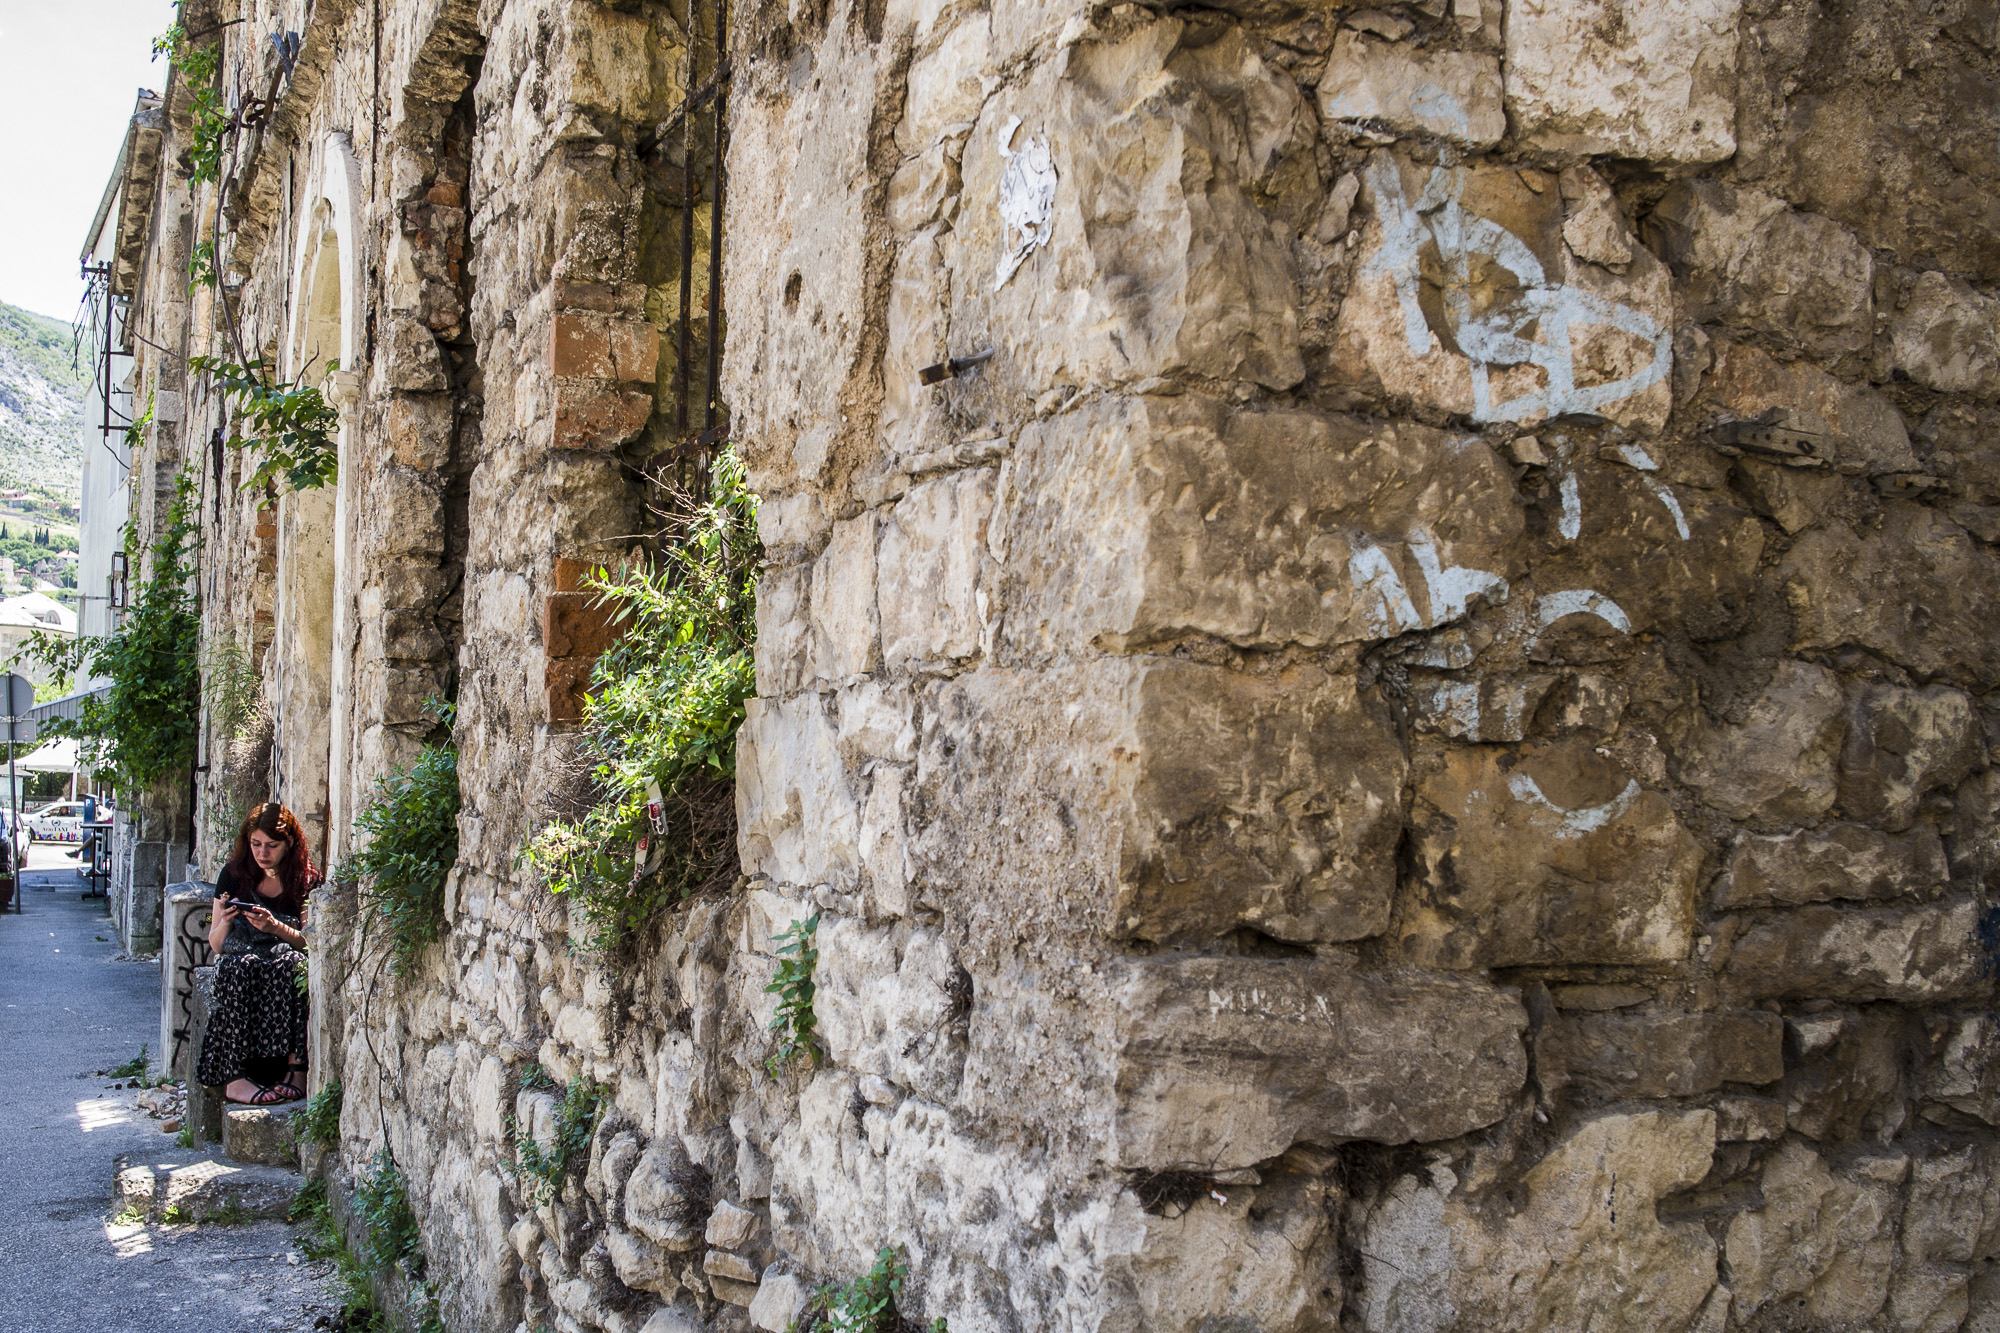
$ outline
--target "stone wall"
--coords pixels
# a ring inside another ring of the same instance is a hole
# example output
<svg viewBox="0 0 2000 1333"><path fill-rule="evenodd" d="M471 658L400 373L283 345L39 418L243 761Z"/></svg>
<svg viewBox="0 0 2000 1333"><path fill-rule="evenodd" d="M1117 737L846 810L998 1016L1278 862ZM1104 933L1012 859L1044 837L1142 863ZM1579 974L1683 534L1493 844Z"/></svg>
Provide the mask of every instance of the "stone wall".
<svg viewBox="0 0 2000 1333"><path fill-rule="evenodd" d="M2000 1082L1992 1029L2000 512L1998 20L1990 4L1437 0L1372 9L1247 0L1217 9L908 3L746 5L732 13L724 396L763 505L757 693L741 736L737 799L745 884L667 913L614 968L570 949L566 908L519 868L518 847L573 783L577 690L610 633L577 579L640 528L633 464L667 438L658 336L676 322L679 209L705 248L713 210L675 193L663 126L688 90L689 14L654 0L323 1L230 9L227 80L273 79L268 30L299 30L302 54L225 200L248 340L301 366L340 347L341 486L264 509L217 477L204 606L211 632L253 652L278 715L274 780L339 853L354 809L428 731L422 699L456 689L464 805L444 943L400 980L346 890L325 890L315 931L316 1078L346 1085L340 1174L388 1147L409 1175L448 1327L499 1332L784 1328L806 1283L860 1273L884 1244L907 1255L906 1315L976 1330L1981 1330L2000 1322ZM554 1096L521 1082L529 1062L610 1088L584 1173L539 1207L509 1172L515 1135L547 1135ZM775 934L817 913L819 1065L766 1074ZM200 350L221 336L209 296L172 302L173 249L214 203L180 183L161 190L155 341ZM179 453L219 418L191 383ZM992 349L992 359L927 388L921 369Z"/></svg>

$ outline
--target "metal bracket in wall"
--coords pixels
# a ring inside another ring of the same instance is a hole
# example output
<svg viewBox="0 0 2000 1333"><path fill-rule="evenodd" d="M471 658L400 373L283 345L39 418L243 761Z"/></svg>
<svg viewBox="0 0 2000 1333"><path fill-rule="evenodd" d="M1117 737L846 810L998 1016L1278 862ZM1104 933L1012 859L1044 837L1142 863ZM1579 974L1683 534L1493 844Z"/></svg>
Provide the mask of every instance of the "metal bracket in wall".
<svg viewBox="0 0 2000 1333"><path fill-rule="evenodd" d="M964 372L985 362L995 355L995 349L990 348L966 357L949 359L943 362L922 368L919 372L920 383L928 386L956 377Z"/></svg>

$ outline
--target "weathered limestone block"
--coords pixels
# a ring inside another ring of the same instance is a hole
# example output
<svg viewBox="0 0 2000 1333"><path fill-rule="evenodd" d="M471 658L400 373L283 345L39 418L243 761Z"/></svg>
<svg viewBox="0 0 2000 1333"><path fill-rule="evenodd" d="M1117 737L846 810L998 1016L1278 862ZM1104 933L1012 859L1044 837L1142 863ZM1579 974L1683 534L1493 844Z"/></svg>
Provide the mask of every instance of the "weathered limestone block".
<svg viewBox="0 0 2000 1333"><path fill-rule="evenodd" d="M710 1209L708 1173L690 1161L681 1144L670 1136L655 1139L637 1159L624 1188L624 1221L631 1231L670 1251L685 1252L700 1247Z"/></svg>
<svg viewBox="0 0 2000 1333"><path fill-rule="evenodd" d="M1922 1095L1992 1125L2000 1126L2000 1021L1988 1013L1933 1020L1935 1051L1921 1078Z"/></svg>
<svg viewBox="0 0 2000 1333"><path fill-rule="evenodd" d="M1178 1217L1145 1212L1132 1192L1122 1192L1098 1223L1094 1239L1109 1305L1136 1318L1139 1328L1199 1333L1238 1321L1274 1333L1304 1333L1329 1327L1338 1316L1341 1297L1330 1217L1337 1195L1323 1180L1303 1172L1272 1170L1254 1186L1230 1185L1202 1198Z"/></svg>
<svg viewBox="0 0 2000 1333"><path fill-rule="evenodd" d="M1564 205L1563 238L1571 253L1579 259L1615 269L1632 261L1634 234L1607 182L1595 170L1582 165L1565 168L1557 178Z"/></svg>
<svg viewBox="0 0 2000 1333"><path fill-rule="evenodd" d="M1829 434L1831 460L1841 467L1873 475L1920 470L1902 416L1888 400L1867 385L1849 385L1806 362L1780 362L1750 344L1717 337L1711 344L1712 364L1703 378L1696 410L1711 408L1720 416L1749 420L1777 408L1809 413L1825 421Z"/></svg>
<svg viewBox="0 0 2000 1333"><path fill-rule="evenodd" d="M873 1260L877 1236L909 1236L912 1271L923 1272L922 1305L907 1300L902 1311L920 1320L961 1310L983 1309L998 1285L1010 1292L1010 1305L1026 1327L1058 1326L1065 1295L1049 1278L1061 1249L1051 1237L1058 1221L1048 1162L1038 1155L1020 1155L974 1135L945 1107L912 1096L891 1107L871 1105L867 1116L878 1125L875 1143L856 1134L853 1081L821 1075L801 1090L796 1113L772 1141L773 1241L781 1252L820 1272L863 1272ZM949 1162L954 1189L937 1189L940 1163Z"/></svg>
<svg viewBox="0 0 2000 1333"><path fill-rule="evenodd" d="M1120 965L1117 986L1116 1155L1122 1166L1156 1169L1200 1163L1201 1169L1234 1169L1275 1157L1297 1141L1361 1139L1390 1143L1447 1139L1499 1120L1526 1080L1525 1013L1515 995L1477 982L1411 973L1369 974L1329 960L1224 958L1131 961Z"/></svg>
<svg viewBox="0 0 2000 1333"><path fill-rule="evenodd" d="M1509 168L1428 166L1383 150L1372 156L1362 174L1368 217L1359 243L1360 266L1335 328L1334 367L1341 374L1440 411L1467 414L1475 421L1534 423L1565 414L1600 416L1627 425L1662 426L1670 409L1673 309L1670 274L1645 248L1634 243L1620 272L1575 260L1565 242L1565 208L1555 175Z"/></svg>
<svg viewBox="0 0 2000 1333"><path fill-rule="evenodd" d="M1671 961L1686 957L1693 943L1693 898L1702 857L1698 844L1679 823L1666 799L1581 743L1552 746L1453 750L1438 757L1418 783L1412 817L1416 893L1405 909L1399 943L1406 956L1426 966L1465 968L1548 963L1626 963Z"/></svg>
<svg viewBox="0 0 2000 1333"><path fill-rule="evenodd" d="M916 781L931 822L914 849L921 874L934 868L939 881L974 884L1026 874L1064 888L1064 897L1102 893L1095 908L1113 936L1165 941L1208 939L1243 926L1286 940L1347 940L1377 934L1388 924L1405 760L1385 710L1357 693L1353 679L1304 665L1260 677L1172 659L1101 659L1060 672L983 671L952 680L930 702Z"/></svg>
<svg viewBox="0 0 2000 1333"><path fill-rule="evenodd" d="M1778 1015L1759 1011L1608 1013L1559 1016L1538 1044L1538 1077L1545 1088L1559 1080L1579 1089L1614 1097L1675 1097L1707 1094L1727 1083L1767 1085L1784 1077L1783 1023Z"/></svg>
<svg viewBox="0 0 2000 1333"><path fill-rule="evenodd" d="M1954 786L1985 761L1984 731L1968 695L1941 685L1916 690L1874 684L1861 691L1855 702L1841 759L1840 804L1845 815L1898 830L1909 827L1926 792Z"/></svg>
<svg viewBox="0 0 2000 1333"><path fill-rule="evenodd" d="M1729 991L1746 998L1797 997L1932 1003L1975 994L1986 988L1974 939L1979 906L1968 898L1900 908L1846 909L1830 906L1806 906L1758 917L1735 943L1724 974Z"/></svg>
<svg viewBox="0 0 2000 1333"><path fill-rule="evenodd" d="M948 1100L956 1082L955 1064L935 1058L950 1049L957 1034L947 1029L952 1000L947 989L957 964L943 935L928 929L871 930L850 919L824 918L817 935L819 960L815 973L815 1013L832 1062L847 1072L880 1076L940 1102Z"/></svg>
<svg viewBox="0 0 2000 1333"><path fill-rule="evenodd" d="M1823 667L1788 659L1779 662L1767 685L1739 724L1705 725L1681 764L1680 778L1713 806L1734 819L1787 823L1810 820L1826 812L1836 799L1835 761L1846 727L1846 702L1837 677Z"/></svg>
<svg viewBox="0 0 2000 1333"><path fill-rule="evenodd" d="M454 409L450 396L443 394L399 394L389 401L385 416L385 434L397 462L404 466L423 469L438 469L449 462L454 421Z"/></svg>
<svg viewBox="0 0 2000 1333"><path fill-rule="evenodd" d="M2000 615L2000 567L1963 530L1927 506L1899 501L1884 502L1879 527L1862 532L1843 522L1829 522L1804 534L1777 568L1794 621L1793 651L1812 652L1858 644L1926 678L1941 677L1962 685L1988 687L2000 682L2000 649L1988 631Z"/></svg>
<svg viewBox="0 0 2000 1333"><path fill-rule="evenodd" d="M990 20L984 12L973 12L953 25L940 43L910 63L904 114L895 131L897 145L907 155L922 153L946 133L968 127L978 116L985 100L1000 82L989 61Z"/></svg>
<svg viewBox="0 0 2000 1333"><path fill-rule="evenodd" d="M1867 349L1873 334L1871 254L1846 229L1823 217L1791 211L1782 199L1704 177L1675 185L1654 209L1650 223L1662 253L1684 285L1686 315L1691 318L1758 332L1817 356L1830 357Z"/></svg>
<svg viewBox="0 0 2000 1333"><path fill-rule="evenodd" d="M1455 1194L1457 1176L1439 1164L1429 1168L1429 1179L1404 1175L1369 1216L1362 1234L1362 1326L1373 1333L1421 1329L1439 1333L1656 1333L1689 1328L1716 1286L1716 1246L1700 1223L1662 1223L1656 1202L1699 1182L1710 1169L1716 1141L1716 1113L1697 1109L1603 1116L1587 1122L1528 1171L1520 1187L1522 1204L1488 1212L1478 1199Z"/></svg>
<svg viewBox="0 0 2000 1333"><path fill-rule="evenodd" d="M1297 172L1300 197L1316 194L1313 115L1292 80L1267 66L1233 27L1214 42L1181 51L1182 21L1163 18L1115 40L1084 40L1036 67L1026 83L987 101L962 155L964 199L945 250L952 276L953 328L1005 351L983 374L1032 397L1057 384L1111 385L1182 373L1287 388L1303 377L1296 289L1286 237L1259 209L1255 196ZM1045 142L1057 176L1048 241L1003 282L995 261L1013 246L997 208L1009 154L1026 151Z"/></svg>
<svg viewBox="0 0 2000 1333"><path fill-rule="evenodd" d="M1989 400L2000 398L2000 301L1975 292L1962 280L1936 271L1921 275L1895 318L1892 328L1895 367L1917 382L1940 392L1967 392Z"/></svg>
<svg viewBox="0 0 2000 1333"><path fill-rule="evenodd" d="M422 323L412 319L395 319L390 322L386 351L385 373L388 387L392 390L409 393L426 393L442 391L449 387L435 337Z"/></svg>
<svg viewBox="0 0 2000 1333"><path fill-rule="evenodd" d="M1905 1119L1903 1104L1907 1095L1902 1073L1909 1038L1901 1015L1884 1007L1808 1012L1786 1020L1793 1060L1782 1089L1788 1128L1828 1145L1848 1141L1863 1133L1880 1134Z"/></svg>
<svg viewBox="0 0 2000 1333"><path fill-rule="evenodd" d="M1441 136L1473 148L1492 147L1506 132L1499 58L1493 54L1435 49L1416 51L1402 44L1378 41L1345 27L1336 37L1329 62L1318 86L1319 109L1325 120Z"/></svg>
<svg viewBox="0 0 2000 1333"><path fill-rule="evenodd" d="M1706 163L1726 159L1736 150L1734 136L1739 0L1704 0L1665 6L1638 0L1509 0L1505 22L1508 108L1527 143L1546 150L1584 155L1602 154L1677 163Z"/></svg>
<svg viewBox="0 0 2000 1333"><path fill-rule="evenodd" d="M771 1333L785 1333L803 1312L812 1290L797 1274L766 1270L761 1279L757 1295L747 1310L753 1326Z"/></svg>
<svg viewBox="0 0 2000 1333"><path fill-rule="evenodd" d="M1815 830L1780 836L1742 835L1733 846L1725 873L1717 882L1715 904L1720 911L1752 907L1790 906L1837 900L1883 901L1922 894L1947 882L1949 870L1941 840L1931 826L1924 824L1897 836L1852 824L1834 824Z"/></svg>
<svg viewBox="0 0 2000 1333"><path fill-rule="evenodd" d="M785 700L750 699L738 740L737 809L744 870L751 875L764 874L782 883L808 885L823 881L832 871L851 872L860 857L856 844L860 811L838 748L837 734L823 702L812 694Z"/></svg>
<svg viewBox="0 0 2000 1333"><path fill-rule="evenodd" d="M1788 1139L1767 1158L1760 1179L1763 1206L1740 1213L1728 1224L1725 1241L1736 1320L1747 1320L1766 1305L1782 1300L1802 1307L1806 1319L1842 1326L1870 1319L1882 1306L1895 1250L1897 1192L1909 1166L1902 1155L1862 1158L1837 1177L1810 1147Z"/></svg>
<svg viewBox="0 0 2000 1333"><path fill-rule="evenodd" d="M865 514L833 524L829 541L812 569L810 606L814 673L822 679L841 680L873 670L879 662L876 574L876 522L874 513Z"/></svg>
<svg viewBox="0 0 2000 1333"><path fill-rule="evenodd" d="M883 520L876 567L876 590L884 661L892 667L916 661L961 659L975 654L981 643L986 599L978 588L988 520L993 504L995 473L979 468L914 486Z"/></svg>
<svg viewBox="0 0 2000 1333"><path fill-rule="evenodd" d="M1025 430L1003 499L1005 640L1019 652L1073 651L1093 644L1122 651L1188 632L1212 634L1245 644L1337 644L1434 627L1461 617L1475 598L1504 599L1522 521L1505 465L1484 442L1408 424L1385 426L1346 417L1284 411L1238 412L1202 396L1103 399Z"/></svg>

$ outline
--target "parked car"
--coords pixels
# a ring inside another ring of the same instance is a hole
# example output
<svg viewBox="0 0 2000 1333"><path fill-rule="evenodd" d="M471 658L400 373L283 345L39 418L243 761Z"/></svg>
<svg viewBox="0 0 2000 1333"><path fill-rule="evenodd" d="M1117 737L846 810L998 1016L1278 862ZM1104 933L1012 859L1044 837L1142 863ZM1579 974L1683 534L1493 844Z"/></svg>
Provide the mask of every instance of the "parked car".
<svg viewBox="0 0 2000 1333"><path fill-rule="evenodd" d="M80 842L82 838L82 820L84 809L82 802L54 802L24 817L33 840L72 843Z"/></svg>

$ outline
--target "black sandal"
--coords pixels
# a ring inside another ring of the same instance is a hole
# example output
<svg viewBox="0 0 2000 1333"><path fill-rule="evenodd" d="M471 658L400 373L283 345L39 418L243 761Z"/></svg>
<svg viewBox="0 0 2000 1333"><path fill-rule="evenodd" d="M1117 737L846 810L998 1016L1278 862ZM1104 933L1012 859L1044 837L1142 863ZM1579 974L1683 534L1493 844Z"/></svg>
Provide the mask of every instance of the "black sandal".
<svg viewBox="0 0 2000 1333"><path fill-rule="evenodd" d="M292 1088L286 1082L273 1085L258 1085L258 1090L249 1101L240 1104L258 1107L267 1107L281 1105L300 1099L304 1094Z"/></svg>

